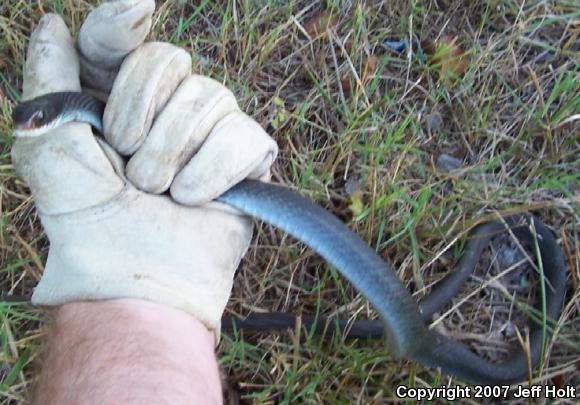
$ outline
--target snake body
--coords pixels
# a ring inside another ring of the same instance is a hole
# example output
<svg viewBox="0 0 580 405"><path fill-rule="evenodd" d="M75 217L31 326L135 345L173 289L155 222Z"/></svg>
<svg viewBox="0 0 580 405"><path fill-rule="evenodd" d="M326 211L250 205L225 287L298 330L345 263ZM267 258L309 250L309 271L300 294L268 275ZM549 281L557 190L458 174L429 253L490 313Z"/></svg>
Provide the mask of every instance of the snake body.
<svg viewBox="0 0 580 405"><path fill-rule="evenodd" d="M549 229L538 219L528 214L503 218L504 223L490 222L477 226L455 271L446 276L419 306L392 269L373 249L332 214L295 192L280 186L253 180L244 180L220 196L217 200L278 228L300 240L327 260L371 303L382 321L356 321L353 327L356 336L384 336L390 353L399 358L407 358L431 368L440 368L442 372L473 384L505 384L517 382L529 376L528 359L534 366L542 355L544 331L539 323L530 322L530 340L529 355L522 349L516 349L504 363L489 362L476 355L464 345L427 328L425 322L457 293L474 269L482 252L493 235L509 227L519 239L539 246L543 272L538 279L545 284L545 315L552 320L557 320L564 299L567 273L563 253ZM102 132L103 103L84 93L68 93L51 93L20 104L13 114L16 129L24 134L39 127L74 121L86 122ZM227 319L223 321L224 329L232 328L232 322L237 328L253 327L263 329L287 327L294 319L284 314L254 314L245 320ZM313 320L309 319L307 323L320 328Z"/></svg>

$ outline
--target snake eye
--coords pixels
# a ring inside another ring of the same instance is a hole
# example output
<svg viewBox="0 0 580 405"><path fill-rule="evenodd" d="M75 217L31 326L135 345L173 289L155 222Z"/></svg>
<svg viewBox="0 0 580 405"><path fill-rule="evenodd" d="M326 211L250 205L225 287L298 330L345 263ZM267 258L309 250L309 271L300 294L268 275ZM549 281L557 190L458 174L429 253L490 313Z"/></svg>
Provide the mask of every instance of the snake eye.
<svg viewBox="0 0 580 405"><path fill-rule="evenodd" d="M36 125L34 126L38 126L43 122L44 116L44 112L41 110L39 110L35 112L31 118L31 121Z"/></svg>

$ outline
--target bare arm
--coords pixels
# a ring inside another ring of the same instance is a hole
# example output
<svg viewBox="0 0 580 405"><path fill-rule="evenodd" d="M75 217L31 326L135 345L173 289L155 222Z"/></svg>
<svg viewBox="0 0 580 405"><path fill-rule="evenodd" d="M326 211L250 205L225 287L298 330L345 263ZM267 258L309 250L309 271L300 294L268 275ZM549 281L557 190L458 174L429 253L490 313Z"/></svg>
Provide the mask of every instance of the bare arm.
<svg viewBox="0 0 580 405"><path fill-rule="evenodd" d="M132 404L213 404L222 402L220 382L214 351L214 335L201 323L183 311L151 302L138 300L121 299L109 301L71 303L59 307L47 354L36 389L34 404L111 404L115 403Z"/></svg>

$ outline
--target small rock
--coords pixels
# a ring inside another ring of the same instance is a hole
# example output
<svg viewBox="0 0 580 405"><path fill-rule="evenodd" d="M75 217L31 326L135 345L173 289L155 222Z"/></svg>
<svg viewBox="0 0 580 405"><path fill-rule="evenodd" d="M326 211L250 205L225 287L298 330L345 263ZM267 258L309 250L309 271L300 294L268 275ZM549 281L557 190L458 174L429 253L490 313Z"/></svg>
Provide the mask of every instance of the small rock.
<svg viewBox="0 0 580 405"><path fill-rule="evenodd" d="M460 168L463 162L459 159L447 154L441 154L437 159L437 167L445 171L451 171Z"/></svg>
<svg viewBox="0 0 580 405"><path fill-rule="evenodd" d="M7 378L11 371L11 366L7 364L3 364L1 365L0 366L0 384L4 383L5 379Z"/></svg>
<svg viewBox="0 0 580 405"><path fill-rule="evenodd" d="M500 330L500 332L503 337L503 338L508 339L508 340L517 336L516 331L517 328L515 324L510 320L508 320Z"/></svg>
<svg viewBox="0 0 580 405"><path fill-rule="evenodd" d="M192 59L198 64L202 67L207 68L211 66L213 61L209 58L203 55L196 52L195 52L193 53L192 54Z"/></svg>
<svg viewBox="0 0 580 405"><path fill-rule="evenodd" d="M504 270L523 260L525 257L520 248L508 234L501 234L492 239L491 244L494 253L497 269L497 273ZM507 274L502 277L502 283L511 291L518 291L527 290L530 285L529 278L533 273L533 267L527 262L518 266Z"/></svg>
<svg viewBox="0 0 580 405"><path fill-rule="evenodd" d="M429 113L426 117L427 132L431 133L436 133L440 132L441 128L442 128L443 120L440 113L435 112L430 114Z"/></svg>
<svg viewBox="0 0 580 405"><path fill-rule="evenodd" d="M518 246L514 242L510 236L504 234L496 237L492 239L492 245L497 252L497 256L496 258L499 268L503 269L507 268L511 266L515 263L523 259L524 256Z"/></svg>
<svg viewBox="0 0 580 405"><path fill-rule="evenodd" d="M361 182L361 177L356 175L352 175L347 178L344 188L347 195L351 195L360 191L362 187Z"/></svg>

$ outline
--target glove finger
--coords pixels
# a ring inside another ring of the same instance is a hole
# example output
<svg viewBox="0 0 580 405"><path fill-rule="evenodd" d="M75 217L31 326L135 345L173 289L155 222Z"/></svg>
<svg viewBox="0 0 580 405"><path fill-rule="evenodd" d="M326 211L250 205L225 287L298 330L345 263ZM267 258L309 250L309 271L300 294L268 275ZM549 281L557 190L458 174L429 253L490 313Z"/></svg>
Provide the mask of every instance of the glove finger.
<svg viewBox="0 0 580 405"><path fill-rule="evenodd" d="M167 191L175 175L200 147L207 137L215 124L227 114L238 110L237 103L233 94L225 87L215 80L202 76L194 75L184 80L156 119L145 141L128 162L126 174L128 179L139 188L150 193L161 193Z"/></svg>
<svg viewBox="0 0 580 405"><path fill-rule="evenodd" d="M144 141L150 129L154 118L165 105L171 95L186 76L190 75L191 61L189 54L182 49L166 43L152 42L144 44L131 53L125 60L122 65L110 95L104 114L103 122L105 130L105 138L118 152L124 155L130 155L136 151Z"/></svg>
<svg viewBox="0 0 580 405"><path fill-rule="evenodd" d="M23 100L28 100L47 93L62 91L80 91L79 70L79 63L72 38L63 20L57 14L46 14L41 19L31 36L27 54L27 60L23 83Z"/></svg>
<svg viewBox="0 0 580 405"><path fill-rule="evenodd" d="M229 114L216 125L200 149L179 173L175 178L170 189L171 195L177 202L187 205L201 205L214 199L236 184L246 178L264 178L275 158L278 150L275 142L263 129L259 124L245 114L238 112Z"/></svg>
<svg viewBox="0 0 580 405"><path fill-rule="evenodd" d="M121 64L126 55L142 44L151 27L155 4L154 0L121 0L103 3L89 14L85 20L78 34L78 47L80 55L81 79L85 86L107 93L110 91Z"/></svg>

